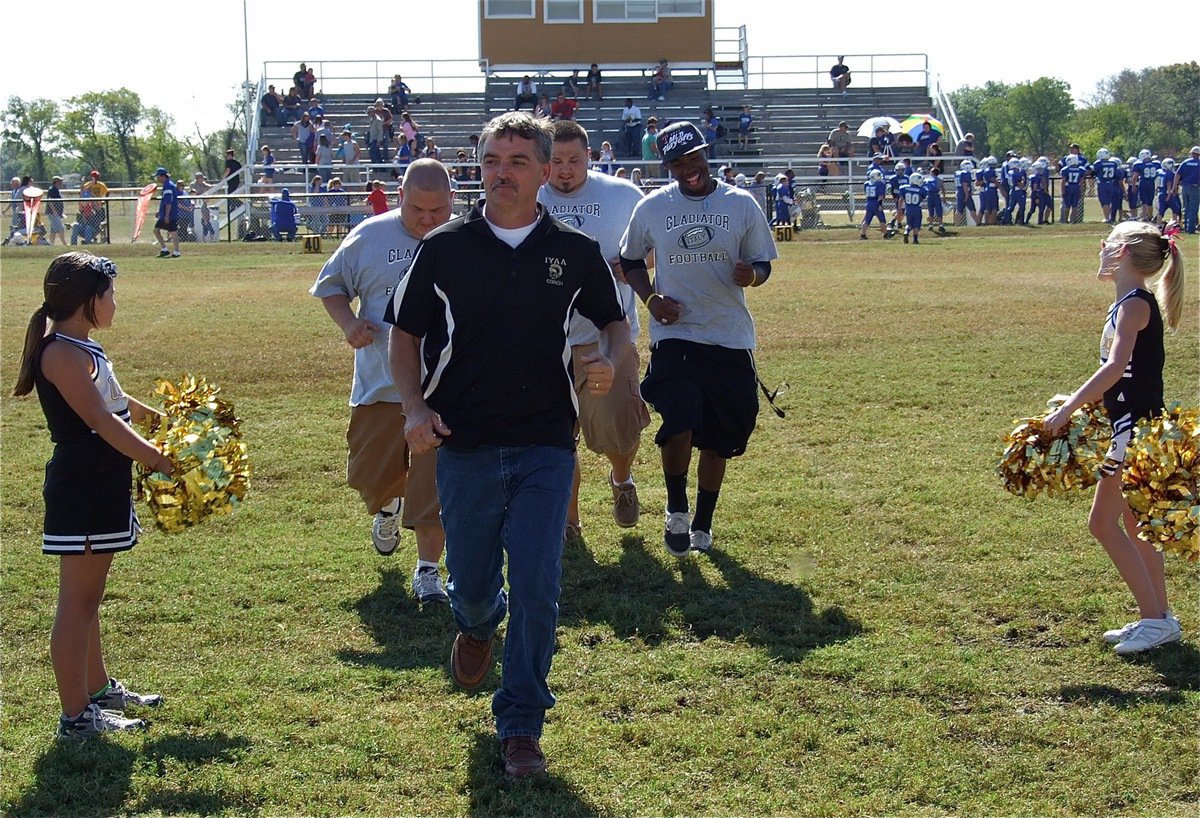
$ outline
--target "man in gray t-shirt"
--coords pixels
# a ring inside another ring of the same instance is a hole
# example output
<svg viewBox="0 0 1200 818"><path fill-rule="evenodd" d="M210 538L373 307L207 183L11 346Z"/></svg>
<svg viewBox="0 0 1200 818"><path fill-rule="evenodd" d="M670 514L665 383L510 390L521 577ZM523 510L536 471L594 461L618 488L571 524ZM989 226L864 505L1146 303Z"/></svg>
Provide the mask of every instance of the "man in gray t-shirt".
<svg viewBox="0 0 1200 818"><path fill-rule="evenodd" d="M663 161L674 182L649 194L637 205L621 242L620 259L627 282L648 308L651 360L641 393L663 418L655 441L660 446L668 496L664 545L675 557L712 548L712 519L728 459L743 454L757 417L757 382L751 353L755 346L754 324L745 300L745 288L766 282L777 254L769 225L755 198L741 188L720 184L710 176L704 137L694 123L678 122L659 132L658 143ZM690 516L686 487L693 447L700 450L697 476L698 490L695 518ZM656 276L651 285L645 259L653 250Z"/></svg>
<svg viewBox="0 0 1200 818"><path fill-rule="evenodd" d="M629 528L638 524L640 505L631 469L640 445L641 432L651 421L637 385L641 367L635 343L638 331L636 297L622 276L619 260L619 243L635 207L643 198L640 189L626 180L589 170L589 141L587 131L574 121L554 122L550 179L539 189L538 200L551 215L595 239L614 273L623 309L631 324L631 342L613 353L614 387L605 396L592 396L581 380L581 356L596 350L601 335L592 322L577 314L571 320L568 337L574 359L575 384L579 410L579 429L588 448L606 457L610 464L609 486L613 496L613 517L619 527ZM580 469L577 456L572 496L563 539L582 538L579 498Z"/></svg>
<svg viewBox="0 0 1200 818"><path fill-rule="evenodd" d="M388 355L389 334L385 331L384 316L398 286L408 271L419 244L428 232L450 220L453 197L446 168L437 160L421 159L408 168L401 191L401 208L372 217L355 227L325 264L309 293L319 299L354 351L354 372L350 398L351 418L347 438L349 448L347 482L359 491L374 519L371 536L378 552L389 556L397 547L399 525L414 529L418 558L413 580L414 594L420 602L449 602L437 569L446 541L438 515L435 476L436 455L410 456L405 443L405 420L397 387L393 384ZM357 315L351 308L352 300L359 299Z"/></svg>

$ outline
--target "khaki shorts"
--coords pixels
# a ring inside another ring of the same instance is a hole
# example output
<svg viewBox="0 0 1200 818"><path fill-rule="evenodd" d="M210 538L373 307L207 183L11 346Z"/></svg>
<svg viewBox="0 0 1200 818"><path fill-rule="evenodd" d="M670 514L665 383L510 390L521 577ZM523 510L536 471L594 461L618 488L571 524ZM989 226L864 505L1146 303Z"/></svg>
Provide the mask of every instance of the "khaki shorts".
<svg viewBox="0 0 1200 818"><path fill-rule="evenodd" d="M640 372L640 361L637 348L629 343L618 361L613 361L614 369L613 385L607 395L599 397L592 396L586 386L586 379L580 357L598 349L598 344L592 343L572 347L575 386L579 405L579 420L577 428L582 434L588 449L598 454L630 455L636 451L640 442L641 431L650 424L649 412L641 396L639 384Z"/></svg>
<svg viewBox="0 0 1200 818"><path fill-rule="evenodd" d="M404 434L405 417L400 404L387 402L352 407L347 436L348 451L347 470L347 484L361 494L369 513L374 514L396 497L404 498L401 520L403 526L410 529L420 526L440 526L440 511L436 487L436 451L410 457Z"/></svg>

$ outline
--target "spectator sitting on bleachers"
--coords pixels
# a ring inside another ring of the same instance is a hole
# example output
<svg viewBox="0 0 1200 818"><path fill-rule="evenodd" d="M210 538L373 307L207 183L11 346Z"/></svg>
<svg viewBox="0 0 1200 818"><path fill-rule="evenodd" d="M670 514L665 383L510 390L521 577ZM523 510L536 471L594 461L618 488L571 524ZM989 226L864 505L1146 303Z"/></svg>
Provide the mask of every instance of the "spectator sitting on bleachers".
<svg viewBox="0 0 1200 818"><path fill-rule="evenodd" d="M314 96L310 98L307 110L310 117L315 120L324 117L325 110L317 98Z"/></svg>
<svg viewBox="0 0 1200 818"><path fill-rule="evenodd" d="M468 157L471 162L478 162L478 151L479 137L478 133L472 133L468 139L470 146L468 153Z"/></svg>
<svg viewBox="0 0 1200 818"><path fill-rule="evenodd" d="M555 101L551 105L551 118L554 120L573 120L579 103L573 98L567 98L562 91L557 96Z"/></svg>
<svg viewBox="0 0 1200 818"><path fill-rule="evenodd" d="M911 157L915 156L916 146L912 136L906 133L901 133L896 140L894 151L895 156L906 158L911 166Z"/></svg>
<svg viewBox="0 0 1200 818"><path fill-rule="evenodd" d="M894 154L893 146L894 144L894 138L892 134L888 132L886 127L881 126L876 128L874 136L869 140L868 147L868 153L872 155L879 153L886 160L890 159Z"/></svg>
<svg viewBox="0 0 1200 818"><path fill-rule="evenodd" d="M389 142L388 133L393 120L392 113L385 106L382 98L377 98L373 107L367 109L368 123L368 151L371 164L383 164L389 152Z"/></svg>
<svg viewBox="0 0 1200 818"><path fill-rule="evenodd" d="M276 241L283 241L282 234L286 234L289 242L294 241L298 227L296 218L297 212L296 206L290 197L290 192L288 188L283 188L280 193L280 197L270 199L270 230Z"/></svg>
<svg viewBox="0 0 1200 818"><path fill-rule="evenodd" d="M752 114L751 106L747 104L743 106L738 119L738 147L745 148L749 147L750 134L754 118Z"/></svg>
<svg viewBox="0 0 1200 818"><path fill-rule="evenodd" d="M538 96L537 85L527 73L516 85L514 110L520 110L523 103L529 103L531 108L536 107Z"/></svg>
<svg viewBox="0 0 1200 818"><path fill-rule="evenodd" d="M456 157L456 163L453 169L453 177L457 182L463 183L469 180L469 160L465 149L458 149Z"/></svg>
<svg viewBox="0 0 1200 818"><path fill-rule="evenodd" d="M590 99L593 92L595 92L599 100L603 100L602 85L602 74L596 63L592 63L586 77L586 88L585 92L586 98Z"/></svg>
<svg viewBox="0 0 1200 818"><path fill-rule="evenodd" d="M533 117L541 119L551 119L552 115L551 108L551 104L546 93L542 93L539 98L533 112Z"/></svg>
<svg viewBox="0 0 1200 818"><path fill-rule="evenodd" d="M669 65L666 58L662 58L652 70L652 77L649 88L649 99L661 101L666 101L666 95L673 87L673 82Z"/></svg>
<svg viewBox="0 0 1200 818"><path fill-rule="evenodd" d="M838 56L837 62L830 70L831 81L834 89L841 91L845 96L847 86L851 83L850 69L844 63L844 56Z"/></svg>
<svg viewBox="0 0 1200 818"><path fill-rule="evenodd" d="M420 130L408 111L401 112L401 124L400 124L403 140L408 144L410 155L415 155L420 146L418 140Z"/></svg>
<svg viewBox="0 0 1200 818"><path fill-rule="evenodd" d="M817 153L817 158L822 160L831 159L833 155L832 146L827 142L820 146ZM836 167L835 163L824 161L818 162L818 175L825 178L831 174L831 166Z"/></svg>
<svg viewBox="0 0 1200 818"><path fill-rule="evenodd" d="M705 110L702 125L705 140L708 145L707 153L710 159L718 157L718 144L723 135L724 128L718 115L710 107Z"/></svg>
<svg viewBox="0 0 1200 818"><path fill-rule="evenodd" d="M941 139L941 134L933 128L930 122L927 121L922 124L922 131L916 136L914 156L926 156L929 152L929 148L937 143Z"/></svg>
<svg viewBox="0 0 1200 818"><path fill-rule="evenodd" d="M285 125L298 121L300 117L302 101L297 89L293 86L282 100L281 109L281 125Z"/></svg>
<svg viewBox="0 0 1200 818"><path fill-rule="evenodd" d="M392 105L392 109L398 113L407 109L409 104L409 96L411 89L404 83L400 74L396 74L391 82L389 86L388 92L391 98Z"/></svg>
<svg viewBox="0 0 1200 818"><path fill-rule="evenodd" d="M401 139L394 161L397 170L401 176L413 159L413 153L410 145L408 141Z"/></svg>
<svg viewBox="0 0 1200 818"><path fill-rule="evenodd" d="M260 126L266 126L271 125L282 126L282 101L276 93L274 85L269 85L260 102Z"/></svg>
<svg viewBox="0 0 1200 818"><path fill-rule="evenodd" d="M424 140L424 146L421 151L421 158L428 158L441 161L441 150L436 144L434 136L426 136Z"/></svg>
<svg viewBox="0 0 1200 818"><path fill-rule="evenodd" d="M567 79L565 79L562 85L562 94L567 97L573 99L577 99L579 92L579 72L576 68Z"/></svg>

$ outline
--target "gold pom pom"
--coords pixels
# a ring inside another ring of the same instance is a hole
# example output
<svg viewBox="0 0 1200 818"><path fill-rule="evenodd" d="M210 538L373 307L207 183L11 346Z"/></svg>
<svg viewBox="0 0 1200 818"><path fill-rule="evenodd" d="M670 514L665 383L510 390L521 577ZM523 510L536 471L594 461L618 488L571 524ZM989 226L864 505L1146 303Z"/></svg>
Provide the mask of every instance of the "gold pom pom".
<svg viewBox="0 0 1200 818"><path fill-rule="evenodd" d="M1122 479L1122 489L1128 503L1140 520L1138 537L1164 551L1172 551L1191 561L1200 559L1200 428L1200 417L1196 409L1184 409L1175 403L1158 418L1139 420L1134 438L1127 450Z"/></svg>
<svg viewBox="0 0 1200 818"><path fill-rule="evenodd" d="M1084 489L1096 484L1099 479L1099 469L1111 435L1110 426L1099 407L1089 403L1071 414L1070 424L1053 437L1046 433L1042 423L1046 415L1018 420L1016 428L1004 437L1004 447L997 469L1004 488L1015 495L1032 498L1042 494L1053 496ZM1067 397L1059 395L1047 402L1051 411L1064 403Z"/></svg>
<svg viewBox="0 0 1200 818"><path fill-rule="evenodd" d="M151 473L139 463L137 478L137 493L150 506L156 527L167 532L175 532L197 524L208 517L232 512L243 500L249 488L250 465L238 418L231 403L216 396L220 388L187 374L177 385L163 379L157 379L155 393L162 398L163 417L155 415L142 424L143 436L167 455L176 468L171 477L158 472Z"/></svg>

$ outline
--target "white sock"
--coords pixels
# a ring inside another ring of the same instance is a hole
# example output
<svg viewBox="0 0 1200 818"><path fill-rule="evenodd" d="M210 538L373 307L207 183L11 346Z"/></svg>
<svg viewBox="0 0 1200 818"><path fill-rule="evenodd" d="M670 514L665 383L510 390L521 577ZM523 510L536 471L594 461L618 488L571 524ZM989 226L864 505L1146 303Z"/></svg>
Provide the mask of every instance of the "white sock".
<svg viewBox="0 0 1200 818"><path fill-rule="evenodd" d="M617 483L613 478L611 470L610 471L610 484L614 487L623 487L635 485L634 478L631 471L629 478L625 481L621 483Z"/></svg>
<svg viewBox="0 0 1200 818"><path fill-rule="evenodd" d="M418 558L416 566L415 573L419 573L423 569L429 568L434 570L438 570L438 563L420 559Z"/></svg>
<svg viewBox="0 0 1200 818"><path fill-rule="evenodd" d="M390 502L381 508L381 512L390 515L394 515L399 511L401 503L400 498L392 498Z"/></svg>

